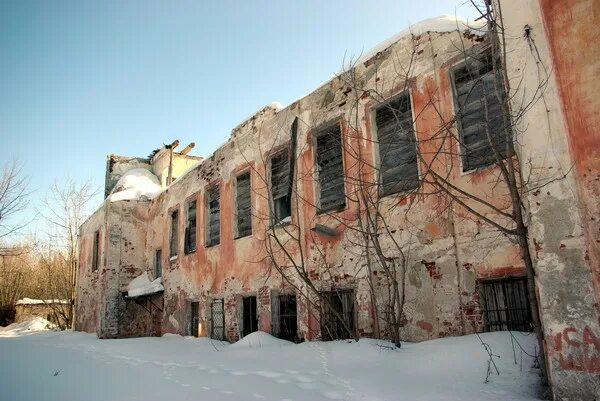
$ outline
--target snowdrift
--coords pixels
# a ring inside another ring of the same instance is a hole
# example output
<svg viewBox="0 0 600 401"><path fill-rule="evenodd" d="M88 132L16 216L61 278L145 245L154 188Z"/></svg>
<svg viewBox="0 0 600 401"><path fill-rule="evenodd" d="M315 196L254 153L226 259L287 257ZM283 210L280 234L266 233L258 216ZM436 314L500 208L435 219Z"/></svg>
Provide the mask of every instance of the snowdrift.
<svg viewBox="0 0 600 401"><path fill-rule="evenodd" d="M23 322L17 323L13 323L5 327L0 327L0 337L15 337L42 331L52 330L57 328L56 325L41 317L34 317L30 319Z"/></svg>

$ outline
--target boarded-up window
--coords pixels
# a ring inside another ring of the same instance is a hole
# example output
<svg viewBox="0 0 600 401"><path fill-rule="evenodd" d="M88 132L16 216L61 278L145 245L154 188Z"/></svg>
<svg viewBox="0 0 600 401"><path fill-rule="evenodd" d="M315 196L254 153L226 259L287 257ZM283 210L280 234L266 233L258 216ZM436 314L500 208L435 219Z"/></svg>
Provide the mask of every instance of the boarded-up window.
<svg viewBox="0 0 600 401"><path fill-rule="evenodd" d="M170 245L169 256L172 257L178 255L178 225L179 227L178 218L178 211L174 210L171 214L171 220L170 241Z"/></svg>
<svg viewBox="0 0 600 401"><path fill-rule="evenodd" d="M224 307L222 299L214 299L211 304L211 338L219 340L225 340L224 312Z"/></svg>
<svg viewBox="0 0 600 401"><path fill-rule="evenodd" d="M271 159L271 195L273 204L272 217L272 224L276 224L279 223L286 218L291 216L290 181L291 180L289 151L287 149L273 156Z"/></svg>
<svg viewBox="0 0 600 401"><path fill-rule="evenodd" d="M319 213L340 209L345 206L344 173L342 155L342 139L340 126L337 124L317 133L316 141L316 160L318 176L319 194Z"/></svg>
<svg viewBox="0 0 600 401"><path fill-rule="evenodd" d="M384 195L407 191L416 188L419 184L415 135L413 125L411 106L409 93L405 92L399 97L376 109L376 117L377 137L379 146L380 166L381 192Z"/></svg>
<svg viewBox="0 0 600 401"><path fill-rule="evenodd" d="M236 177L236 237L239 238L247 236L252 234L252 223L251 190L250 172L246 172Z"/></svg>
<svg viewBox="0 0 600 401"><path fill-rule="evenodd" d="M187 213L185 233L184 250L185 254L193 252L196 250L196 240L197 236L196 231L197 231L196 224L196 212L197 208L195 199L187 204Z"/></svg>
<svg viewBox="0 0 600 401"><path fill-rule="evenodd" d="M207 215L206 246L212 246L220 243L220 188L218 185L214 185L209 188L207 195Z"/></svg>
<svg viewBox="0 0 600 401"><path fill-rule="evenodd" d="M93 244L92 257L92 271L96 271L98 269L99 261L99 250L100 232L98 229L94 234Z"/></svg>
<svg viewBox="0 0 600 401"><path fill-rule="evenodd" d="M481 299L486 325L486 331L503 331L507 330L528 331L532 331L532 323L526 278L511 278L502 280L486 281L482 281L479 283L481 295Z"/></svg>
<svg viewBox="0 0 600 401"><path fill-rule="evenodd" d="M155 273L154 277L155 279L161 277L162 277L162 253L161 249L157 249L155 252L154 265L154 273Z"/></svg>
<svg viewBox="0 0 600 401"><path fill-rule="evenodd" d="M457 121L460 134L463 171L466 171L494 164L498 161L493 150L494 147L502 159L507 156L507 145L512 147L510 117L506 115L504 107L506 96L500 71L494 71L491 55L488 51L479 56L471 58L466 64L454 69L455 102L457 107Z"/></svg>
<svg viewBox="0 0 600 401"><path fill-rule="evenodd" d="M336 291L326 292L322 293L323 298L321 308L321 336L324 341L331 340L353 338L355 328L354 321L354 290L338 290Z"/></svg>

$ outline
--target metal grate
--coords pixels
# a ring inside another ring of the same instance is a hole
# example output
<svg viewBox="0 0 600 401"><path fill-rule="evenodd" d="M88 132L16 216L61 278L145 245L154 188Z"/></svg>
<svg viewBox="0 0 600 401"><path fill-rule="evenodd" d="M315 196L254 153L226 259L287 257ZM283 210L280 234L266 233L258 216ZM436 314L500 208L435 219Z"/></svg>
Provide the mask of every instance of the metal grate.
<svg viewBox="0 0 600 401"><path fill-rule="evenodd" d="M225 340L224 318L224 314L223 299L214 299L211 305L211 338L219 340Z"/></svg>
<svg viewBox="0 0 600 401"><path fill-rule="evenodd" d="M491 281L486 281L480 282L482 301L487 331L501 331L505 330L528 331L532 331L532 325L526 278L520 277Z"/></svg>

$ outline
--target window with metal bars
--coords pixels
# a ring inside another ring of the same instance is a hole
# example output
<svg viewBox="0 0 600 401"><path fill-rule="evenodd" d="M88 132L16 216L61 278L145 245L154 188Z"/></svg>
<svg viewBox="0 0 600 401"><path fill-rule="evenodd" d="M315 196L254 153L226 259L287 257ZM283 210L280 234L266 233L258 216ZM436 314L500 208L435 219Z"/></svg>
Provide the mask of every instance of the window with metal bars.
<svg viewBox="0 0 600 401"><path fill-rule="evenodd" d="M297 342L297 309L296 296L293 294L282 294L278 295L272 292L271 299L271 318L272 334L277 337L291 341Z"/></svg>
<svg viewBox="0 0 600 401"><path fill-rule="evenodd" d="M481 54L471 57L467 62L453 70L455 103L457 110L456 115L460 137L463 171L489 166L499 161L493 150L495 149L501 158L505 158L512 145L510 118L505 111L506 94L502 77L499 69L494 69L493 59L490 51L486 51Z"/></svg>
<svg viewBox="0 0 600 401"><path fill-rule="evenodd" d="M171 213L171 223L170 238L170 242L169 257L173 257L178 255L178 232L179 222L178 224L179 217L178 210L173 210Z"/></svg>
<svg viewBox="0 0 600 401"><path fill-rule="evenodd" d="M100 241L100 230L96 230L94 234L93 244L92 257L92 271L94 271L98 270L100 251L99 243Z"/></svg>
<svg viewBox="0 0 600 401"><path fill-rule="evenodd" d="M345 191L341 128L339 124L336 124L320 131L316 136L316 164L318 176L319 195L318 204L318 212L322 213L341 209L345 207Z"/></svg>
<svg viewBox="0 0 600 401"><path fill-rule="evenodd" d="M417 164L417 153L410 98L408 91L395 99L377 108L375 118L377 130L377 141L379 146L381 191L382 195L387 195L400 192L405 192L419 186L419 174Z"/></svg>
<svg viewBox="0 0 600 401"><path fill-rule="evenodd" d="M211 304L211 338L219 340L225 340L224 308L223 299L214 299Z"/></svg>
<svg viewBox="0 0 600 401"><path fill-rule="evenodd" d="M197 229L196 224L196 216L197 204L196 199L192 201L188 202L187 207L186 225L185 232L184 251L186 254L190 253L195 252L196 248Z"/></svg>
<svg viewBox="0 0 600 401"><path fill-rule="evenodd" d="M206 247L220 244L220 187L217 185L212 185L207 192L207 213L206 242Z"/></svg>
<svg viewBox="0 0 600 401"><path fill-rule="evenodd" d="M244 237L252 234L252 217L251 194L251 185L250 172L245 172L245 173L238 175L236 179L236 238Z"/></svg>
<svg viewBox="0 0 600 401"><path fill-rule="evenodd" d="M489 281L479 281L481 305L483 309L484 317L487 331L517 330L518 331L533 331L530 307L528 295L527 280L524 276L517 278L511 278Z"/></svg>
<svg viewBox="0 0 600 401"><path fill-rule="evenodd" d="M323 297L321 308L321 336L324 341L352 338L354 334L355 327L354 316L354 290L336 290L321 293Z"/></svg>
<svg viewBox="0 0 600 401"><path fill-rule="evenodd" d="M291 216L291 201L289 188L291 184L290 163L289 150L286 149L272 156L270 161L271 169L271 173L270 177L271 185L271 197L273 204L271 220L272 225L278 224L287 218Z"/></svg>

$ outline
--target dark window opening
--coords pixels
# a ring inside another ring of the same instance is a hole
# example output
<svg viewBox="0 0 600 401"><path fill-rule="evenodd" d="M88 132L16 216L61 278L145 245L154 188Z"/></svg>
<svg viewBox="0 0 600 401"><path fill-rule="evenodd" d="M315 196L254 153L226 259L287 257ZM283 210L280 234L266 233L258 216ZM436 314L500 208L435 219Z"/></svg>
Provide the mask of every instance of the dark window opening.
<svg viewBox="0 0 600 401"><path fill-rule="evenodd" d="M257 305L257 300L256 296L248 296L243 298L243 315L242 336L244 337L258 330Z"/></svg>
<svg viewBox="0 0 600 401"><path fill-rule="evenodd" d="M489 166L498 162L493 149L495 148L501 158L505 158L508 150L512 147L512 141L510 119L505 110L506 95L502 77L499 70L494 70L492 55L487 51L477 57L472 57L465 65L458 67L454 71L455 102L458 110L456 114L460 136L463 167L463 171Z"/></svg>
<svg viewBox="0 0 600 401"><path fill-rule="evenodd" d="M316 138L316 160L318 176L319 194L319 213L342 209L345 207L345 192L342 147L342 138L340 125L336 125L320 132Z"/></svg>
<svg viewBox="0 0 600 401"><path fill-rule="evenodd" d="M98 269L99 261L99 250L100 232L98 229L94 234L93 244L92 259L92 271L96 271Z"/></svg>
<svg viewBox="0 0 600 401"><path fill-rule="evenodd" d="M337 290L339 291L324 292L321 310L321 336L324 341L353 338L355 329L354 320L354 290Z"/></svg>
<svg viewBox="0 0 600 401"><path fill-rule="evenodd" d="M208 210L206 246L212 246L220 243L220 187L217 185L213 185L208 191L207 200L208 206Z"/></svg>
<svg viewBox="0 0 600 401"><path fill-rule="evenodd" d="M157 249L155 252L154 269L154 277L155 279L161 277L162 277L162 253L161 249Z"/></svg>
<svg viewBox="0 0 600 401"><path fill-rule="evenodd" d="M533 330L527 285L527 278L513 278L491 281L483 281L479 282L481 299L487 331L501 331L505 330L528 331Z"/></svg>
<svg viewBox="0 0 600 401"><path fill-rule="evenodd" d="M185 233L184 252L187 254L195 251L196 249L197 228L196 225L196 200L187 203L187 215Z"/></svg>
<svg viewBox="0 0 600 401"><path fill-rule="evenodd" d="M224 308L223 301L222 299L214 299L211 304L211 338L218 340L225 340Z"/></svg>
<svg viewBox="0 0 600 401"><path fill-rule="evenodd" d="M379 147L381 191L383 195L409 191L419 186L419 176L417 164L417 153L410 98L409 93L405 92L398 98L376 109L376 117L377 135Z"/></svg>
<svg viewBox="0 0 600 401"><path fill-rule="evenodd" d="M198 337L199 333L199 302L191 302L190 309L190 335L195 336L193 337Z"/></svg>
<svg viewBox="0 0 600 401"><path fill-rule="evenodd" d="M281 222L285 219L291 216L291 206L290 191L289 191L291 183L290 164L289 152L287 149L271 157L271 196L273 204L272 217L272 224L277 224Z"/></svg>
<svg viewBox="0 0 600 401"><path fill-rule="evenodd" d="M236 238L244 237L252 234L252 223L251 188L250 171L239 175L236 179Z"/></svg>
<svg viewBox="0 0 600 401"><path fill-rule="evenodd" d="M297 331L297 309L296 296L285 294L280 296L273 295L271 300L272 306L272 331L275 336L289 341L298 342Z"/></svg>
<svg viewBox="0 0 600 401"><path fill-rule="evenodd" d="M170 245L169 256L172 257L178 255L178 213L177 209L171 212L171 220Z"/></svg>

